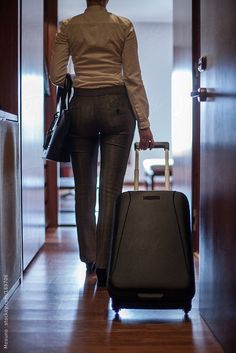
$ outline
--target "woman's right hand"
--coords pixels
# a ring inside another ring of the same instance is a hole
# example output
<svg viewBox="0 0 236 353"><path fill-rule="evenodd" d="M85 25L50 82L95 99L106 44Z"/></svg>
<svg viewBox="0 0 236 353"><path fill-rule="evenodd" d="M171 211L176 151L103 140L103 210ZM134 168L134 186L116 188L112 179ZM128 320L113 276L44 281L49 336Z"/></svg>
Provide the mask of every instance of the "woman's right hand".
<svg viewBox="0 0 236 353"><path fill-rule="evenodd" d="M141 150L152 149L154 146L154 141L152 133L150 128L144 128L146 129L141 129L139 130L140 140L139 147Z"/></svg>

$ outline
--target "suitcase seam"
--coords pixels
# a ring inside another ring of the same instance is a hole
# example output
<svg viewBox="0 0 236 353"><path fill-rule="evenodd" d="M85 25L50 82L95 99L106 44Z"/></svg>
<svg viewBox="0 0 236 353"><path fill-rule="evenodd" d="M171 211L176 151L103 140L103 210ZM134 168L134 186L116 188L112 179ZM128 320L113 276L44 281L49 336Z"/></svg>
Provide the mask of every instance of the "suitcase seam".
<svg viewBox="0 0 236 353"><path fill-rule="evenodd" d="M182 249L184 256L185 266L187 270L188 276L190 276L190 274L188 268L190 266L187 266L188 262L187 264L187 256L185 250L184 244L183 243L183 239L180 227L180 224L178 219L178 215L175 203L175 199L176 191L174 191L173 194L173 202L175 215L178 227L179 234L181 243Z"/></svg>
<svg viewBox="0 0 236 353"><path fill-rule="evenodd" d="M118 259L118 255L120 250L121 244L123 237L124 233L124 229L126 224L128 214L131 202L131 199L130 192L128 192L129 196L129 202L126 213L123 227L122 228L121 236L120 239L119 244L117 249L116 258L114 260L113 267L112 265L113 269L112 273L114 273L117 263Z"/></svg>

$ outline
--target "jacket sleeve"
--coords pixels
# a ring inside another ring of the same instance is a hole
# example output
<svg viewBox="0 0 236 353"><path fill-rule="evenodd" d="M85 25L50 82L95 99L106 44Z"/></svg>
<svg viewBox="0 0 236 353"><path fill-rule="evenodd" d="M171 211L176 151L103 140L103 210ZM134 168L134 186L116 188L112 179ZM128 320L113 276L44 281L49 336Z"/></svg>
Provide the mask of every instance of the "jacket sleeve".
<svg viewBox="0 0 236 353"><path fill-rule="evenodd" d="M139 129L143 129L149 127L150 123L148 118L149 114L149 105L146 93L142 79L138 55L138 48L136 34L132 23L130 23L128 33L126 37L122 55L123 75L124 82L127 89L130 101L135 115L138 122Z"/></svg>
<svg viewBox="0 0 236 353"><path fill-rule="evenodd" d="M56 36L52 53L50 69L50 78L52 83L56 85L63 86L64 81L67 73L67 67L70 54L69 51L69 46L67 30L67 21L65 21L61 23L59 30L56 35Z"/></svg>

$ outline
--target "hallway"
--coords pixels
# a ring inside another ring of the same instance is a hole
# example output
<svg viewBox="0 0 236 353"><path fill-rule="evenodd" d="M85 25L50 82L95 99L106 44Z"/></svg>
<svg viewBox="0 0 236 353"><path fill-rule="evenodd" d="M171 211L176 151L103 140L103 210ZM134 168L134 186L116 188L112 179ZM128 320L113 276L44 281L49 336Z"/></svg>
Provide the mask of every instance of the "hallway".
<svg viewBox="0 0 236 353"><path fill-rule="evenodd" d="M108 352L135 353L223 353L235 353L236 341L236 264L235 260L236 246L235 236L236 232L236 177L236 166L232 161L236 160L236 65L236 28L235 24L236 2L232 0L165 0L149 0L148 6L135 0L128 1L110 0L111 8L132 20L135 12L139 15L134 22L137 30L143 76L150 103L150 119L156 139L171 142L171 157L174 161L172 189L183 192L188 198L191 209L192 236L194 241L194 251L200 254L200 292L194 300L189 322L183 321L182 311L144 311L122 310L119 322L114 320L106 290L96 289L96 278L85 278L85 266L79 261L75 227L56 228L60 223L75 224L73 212L68 207L62 219L58 219L58 191L60 172L56 164L42 159L42 149L45 132L48 128L55 112L56 100L56 87L50 84L51 54L59 21L85 10L85 0L21 0L0 2L1 20L0 25L1 60L0 71L1 83L0 92L0 310L0 352L19 353L74 353ZM127 186L132 184L134 160L131 156L128 167ZM166 8L161 18L157 15L162 6ZM151 20L142 16L148 13L152 16ZM140 174L140 181L144 183L144 175ZM45 229L57 229L46 234ZM13 294L7 305L5 300ZM72 11L68 16L64 9ZM23 276L23 283L18 287Z"/></svg>
<svg viewBox="0 0 236 353"><path fill-rule="evenodd" d="M54 353L105 353L109 352L126 353L224 353L200 316L198 310L198 292L193 300L193 308L189 316L190 321L184 321L183 311L177 310L167 311L121 310L120 315L120 321L114 320L114 313L110 308L108 295L105 289L96 289L96 277L85 278L85 266L79 261L76 234L75 228L58 228L57 230L48 232L46 243L24 274L24 281L16 291L8 304L1 313L0 320L2 326L4 312L8 314L8 347L5 351L9 353ZM2 342L3 334L1 334L1 352L3 346Z"/></svg>

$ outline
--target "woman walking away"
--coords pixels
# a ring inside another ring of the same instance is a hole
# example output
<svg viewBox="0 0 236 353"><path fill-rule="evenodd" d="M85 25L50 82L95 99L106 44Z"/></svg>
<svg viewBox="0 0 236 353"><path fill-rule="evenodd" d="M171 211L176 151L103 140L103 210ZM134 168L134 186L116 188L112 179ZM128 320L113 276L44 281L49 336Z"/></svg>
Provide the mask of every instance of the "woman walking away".
<svg viewBox="0 0 236 353"><path fill-rule="evenodd" d="M109 13L106 8L108 0L87 0L87 7L84 13L62 22L56 37L52 58L52 63L50 75L52 82L56 85L63 85L66 74L69 57L72 57L75 74L73 81L74 93L70 106L71 114L71 127L70 136L72 166L75 182L76 220L81 261L85 262L87 267L87 275L96 271L98 279L97 286L105 286L112 222L113 207L117 196L121 193L130 150L137 120L140 137L140 149L153 148L153 138L148 117L148 103L142 80L139 64L137 49L137 42L134 27L128 19ZM101 158L99 193L99 211L98 220L96 225L95 213L98 151L99 146Z"/></svg>

